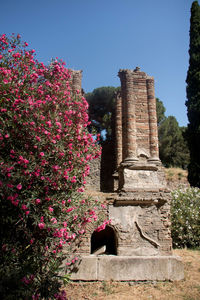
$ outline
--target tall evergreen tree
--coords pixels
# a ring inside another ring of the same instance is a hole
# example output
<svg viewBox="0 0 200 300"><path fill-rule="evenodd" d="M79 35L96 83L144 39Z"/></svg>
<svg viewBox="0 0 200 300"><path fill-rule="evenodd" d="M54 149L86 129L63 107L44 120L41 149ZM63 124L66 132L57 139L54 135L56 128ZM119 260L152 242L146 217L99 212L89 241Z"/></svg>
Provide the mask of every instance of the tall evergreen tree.
<svg viewBox="0 0 200 300"><path fill-rule="evenodd" d="M156 106L157 118L157 122L158 126L160 126L162 122L166 119L165 113L166 109L164 106L163 102L158 98L156 98Z"/></svg>
<svg viewBox="0 0 200 300"><path fill-rule="evenodd" d="M179 127L178 123L175 117L173 116L167 116L169 117L165 118L161 124L158 129L159 141L159 152L160 158L165 167L180 167L184 169L186 169L189 161L189 157L188 148L183 136L184 130L184 128Z"/></svg>
<svg viewBox="0 0 200 300"><path fill-rule="evenodd" d="M200 7L197 1L193 1L191 8L190 31L190 40L189 57L190 55L189 63L189 67L186 80L187 86L186 90L187 92L187 100L186 102L188 118L189 122L188 126L187 133L188 144L190 152L190 163L188 167L188 179L191 185L194 186L200 187Z"/></svg>

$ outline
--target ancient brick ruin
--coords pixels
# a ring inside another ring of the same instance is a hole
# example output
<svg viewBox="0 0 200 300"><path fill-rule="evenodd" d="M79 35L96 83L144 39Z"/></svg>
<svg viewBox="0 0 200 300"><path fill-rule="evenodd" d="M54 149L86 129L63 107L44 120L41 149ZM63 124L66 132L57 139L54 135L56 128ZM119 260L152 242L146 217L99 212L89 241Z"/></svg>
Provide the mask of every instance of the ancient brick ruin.
<svg viewBox="0 0 200 300"><path fill-rule="evenodd" d="M72 92L75 94L77 90L81 92L82 92L82 70L73 70L69 69L71 77L70 81L71 79Z"/></svg>
<svg viewBox="0 0 200 300"><path fill-rule="evenodd" d="M172 255L172 245L170 223L170 193L166 186L165 178L162 165L159 159L156 110L156 102L154 94L154 79L138 69L133 70L120 70L118 75L121 81L121 92L116 95L116 154L118 182L117 192L113 193L107 200L107 206L104 212L107 219L111 219L111 224L102 231L98 232L91 228L80 249L81 263L72 275L72 279L86 280L179 280L183 278L183 267L179 258Z"/></svg>

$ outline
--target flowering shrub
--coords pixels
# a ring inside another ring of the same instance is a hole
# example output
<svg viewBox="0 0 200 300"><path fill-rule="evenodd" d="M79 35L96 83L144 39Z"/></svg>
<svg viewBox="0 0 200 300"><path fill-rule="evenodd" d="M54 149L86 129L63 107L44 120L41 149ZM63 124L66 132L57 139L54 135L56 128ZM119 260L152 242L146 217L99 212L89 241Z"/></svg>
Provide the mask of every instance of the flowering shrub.
<svg viewBox="0 0 200 300"><path fill-rule="evenodd" d="M96 209L94 201L83 197L85 179L89 172L88 162L100 155L100 151L92 137L87 131L88 121L87 109L88 104L77 89L76 95L72 94L70 73L65 67L63 62L55 60L47 67L35 59L33 50L27 50L28 43L22 44L20 37L1 35L0 40L0 158L0 191L2 216L1 221L1 235L2 239L0 276L2 280L0 288L3 299L66 299L65 292L59 293L60 284L59 268L64 258L68 257L67 266L73 264L77 259L75 252L81 237L85 232L87 223L97 221Z"/></svg>
<svg viewBox="0 0 200 300"><path fill-rule="evenodd" d="M185 190L180 189L172 192L172 203L171 207L172 213L172 233L173 243L174 247L179 247L177 248L186 247L200 247L200 189L196 188L188 188Z"/></svg>

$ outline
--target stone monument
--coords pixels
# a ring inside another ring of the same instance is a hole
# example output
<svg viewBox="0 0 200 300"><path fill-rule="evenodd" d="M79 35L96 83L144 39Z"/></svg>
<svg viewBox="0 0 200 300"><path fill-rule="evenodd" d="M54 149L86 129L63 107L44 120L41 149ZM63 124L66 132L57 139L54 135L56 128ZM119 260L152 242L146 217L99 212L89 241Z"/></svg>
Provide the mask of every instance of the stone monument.
<svg viewBox="0 0 200 300"><path fill-rule="evenodd" d="M76 94L77 90L81 93L82 93L82 70L75 70L69 69L71 77L70 79L72 88L72 93L75 94Z"/></svg>
<svg viewBox="0 0 200 300"><path fill-rule="evenodd" d="M108 199L104 215L112 221L104 230L97 232L92 228L86 237L80 250L81 262L72 274L72 279L77 280L171 280L180 280L184 278L183 267L180 258L172 255L172 248L170 216L170 193L166 186L163 168L159 158L156 109L156 102L154 94L154 79L143 72L137 66L136 70L119 70L119 75L121 82L121 92L117 94L116 101L116 155L118 179L118 185L117 192L112 194Z"/></svg>

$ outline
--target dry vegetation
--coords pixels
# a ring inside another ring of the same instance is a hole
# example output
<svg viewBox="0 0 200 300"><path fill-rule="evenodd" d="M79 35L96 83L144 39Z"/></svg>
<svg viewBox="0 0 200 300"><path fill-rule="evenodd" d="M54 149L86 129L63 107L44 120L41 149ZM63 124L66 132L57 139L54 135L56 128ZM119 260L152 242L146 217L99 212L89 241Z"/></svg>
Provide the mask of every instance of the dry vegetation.
<svg viewBox="0 0 200 300"><path fill-rule="evenodd" d="M170 187L174 186L174 188L176 188L182 185L184 185L189 187L189 184L187 178L188 173L187 170L184 170L180 168L165 168L165 173L168 186Z"/></svg>
<svg viewBox="0 0 200 300"><path fill-rule="evenodd" d="M184 249L182 250L174 250L174 254L181 256L184 264L185 274L185 279L181 281L167 282L105 282L73 282L68 285L66 289L67 294L69 300L141 300L177 300L181 299L186 300L200 300L200 251L196 250L188 250Z"/></svg>

